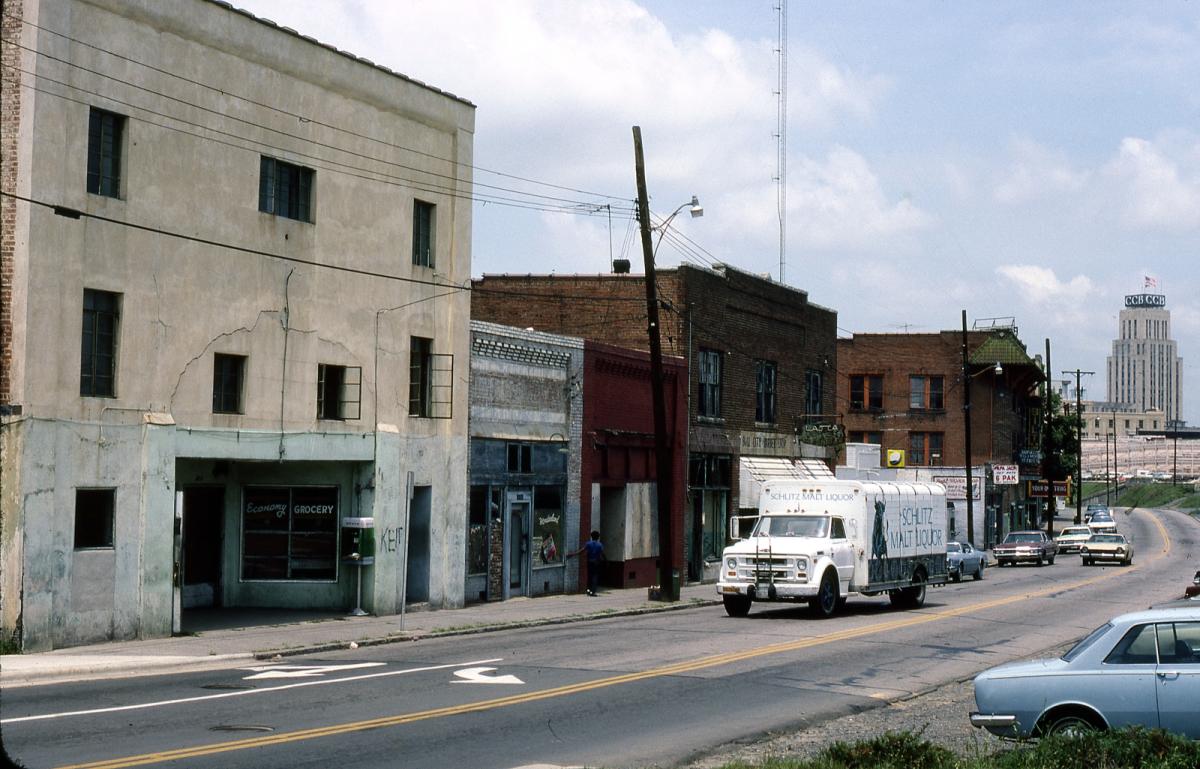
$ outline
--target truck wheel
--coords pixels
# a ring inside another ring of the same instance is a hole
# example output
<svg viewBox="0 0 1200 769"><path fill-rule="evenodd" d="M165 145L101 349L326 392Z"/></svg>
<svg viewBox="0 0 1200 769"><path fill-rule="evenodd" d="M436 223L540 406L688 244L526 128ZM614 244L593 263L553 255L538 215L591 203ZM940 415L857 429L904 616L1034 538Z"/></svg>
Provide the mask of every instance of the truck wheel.
<svg viewBox="0 0 1200 769"><path fill-rule="evenodd" d="M924 605L926 594L926 582L924 572L919 570L914 573L911 586L892 591L889 596L892 605L901 608L919 608Z"/></svg>
<svg viewBox="0 0 1200 769"><path fill-rule="evenodd" d="M748 596L736 595L725 595L723 598L723 603L728 616L738 618L747 616L750 609L752 601Z"/></svg>
<svg viewBox="0 0 1200 769"><path fill-rule="evenodd" d="M817 595L810 600L810 607L820 618L828 618L833 616L838 608L839 600L837 579L831 569L827 569L823 574Z"/></svg>

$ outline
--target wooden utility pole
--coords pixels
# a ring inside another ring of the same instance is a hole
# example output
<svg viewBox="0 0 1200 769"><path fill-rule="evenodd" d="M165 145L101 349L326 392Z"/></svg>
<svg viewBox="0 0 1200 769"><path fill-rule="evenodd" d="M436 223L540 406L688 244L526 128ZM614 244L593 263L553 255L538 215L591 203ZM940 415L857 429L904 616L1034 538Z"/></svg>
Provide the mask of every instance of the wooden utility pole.
<svg viewBox="0 0 1200 769"><path fill-rule="evenodd" d="M974 547L973 492L972 463L971 401L970 397L971 385L971 377L968 366L967 314L965 308L962 312L962 372L964 400L963 412L964 416L965 448L965 467L967 526L967 541Z"/></svg>
<svg viewBox="0 0 1200 769"><path fill-rule="evenodd" d="M674 544L672 510L673 488L673 450L668 440L666 428L666 412L658 301L656 293L656 278L640 126L633 126L639 222L644 255L648 329L651 364L651 381L655 438L658 534L659 548L659 577L662 600L671 601L679 600L675 583Z"/></svg>
<svg viewBox="0 0 1200 769"><path fill-rule="evenodd" d="M1054 533L1054 523L1055 497L1053 491L1053 479L1049 479L1046 471L1050 444L1050 431L1052 420L1052 402L1051 355L1050 340L1046 337L1045 344L1045 364L1044 411L1042 445L1042 479L1047 482L1047 492L1045 513L1047 534L1053 539Z"/></svg>
<svg viewBox="0 0 1200 769"><path fill-rule="evenodd" d="M1072 371L1063 371L1064 375L1074 373L1076 386L1077 443L1077 459L1076 514L1074 522L1078 526L1082 521L1082 438L1083 424L1081 406L1081 388L1080 379L1083 374L1092 375L1096 372L1076 370Z"/></svg>

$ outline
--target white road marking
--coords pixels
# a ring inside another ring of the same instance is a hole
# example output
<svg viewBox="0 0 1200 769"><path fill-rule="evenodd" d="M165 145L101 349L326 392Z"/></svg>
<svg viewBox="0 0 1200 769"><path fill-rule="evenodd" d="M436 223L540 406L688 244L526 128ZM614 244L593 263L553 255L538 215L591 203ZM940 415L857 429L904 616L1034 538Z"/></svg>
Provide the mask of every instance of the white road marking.
<svg viewBox="0 0 1200 769"><path fill-rule="evenodd" d="M380 666L386 664L381 662L370 662L339 665L277 665L243 668L242 670L254 672L255 675L246 676L243 680L250 680L276 678L300 678L321 676L326 673Z"/></svg>
<svg viewBox="0 0 1200 769"><path fill-rule="evenodd" d="M522 680L513 675L491 676L487 673L497 670L493 667L473 667L455 671L454 675L459 679L450 682L454 683L512 684L524 684Z"/></svg>
<svg viewBox="0 0 1200 769"><path fill-rule="evenodd" d="M342 683L377 678L478 665L482 663L500 662L503 658L495 658L472 661L366 674L329 679L313 680L282 685L263 689L249 689L192 697L112 707L0 719L0 724L6 724L126 711L234 697L274 692L303 687Z"/></svg>

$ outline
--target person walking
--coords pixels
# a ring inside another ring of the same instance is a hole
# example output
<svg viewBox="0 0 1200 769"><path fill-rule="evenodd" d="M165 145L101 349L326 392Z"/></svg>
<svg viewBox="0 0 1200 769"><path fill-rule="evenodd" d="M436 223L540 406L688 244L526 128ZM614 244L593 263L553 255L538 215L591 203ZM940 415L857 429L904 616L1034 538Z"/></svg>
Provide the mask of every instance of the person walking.
<svg viewBox="0 0 1200 769"><path fill-rule="evenodd" d="M587 562L587 580L588 586L586 592L588 596L596 596L599 580L601 565L606 559L603 546L600 540L600 531L592 530L590 534L590 539L578 550L571 553L572 557L586 552Z"/></svg>

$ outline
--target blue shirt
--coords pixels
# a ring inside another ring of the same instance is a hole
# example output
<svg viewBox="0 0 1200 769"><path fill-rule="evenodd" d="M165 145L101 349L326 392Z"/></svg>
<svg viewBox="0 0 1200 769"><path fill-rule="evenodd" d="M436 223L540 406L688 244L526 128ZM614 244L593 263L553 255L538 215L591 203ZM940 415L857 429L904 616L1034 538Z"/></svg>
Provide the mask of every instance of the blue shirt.
<svg viewBox="0 0 1200 769"><path fill-rule="evenodd" d="M587 555L587 559L589 563L593 563L601 561L604 557L603 550L603 546L601 542L597 540L590 540L583 545Z"/></svg>

